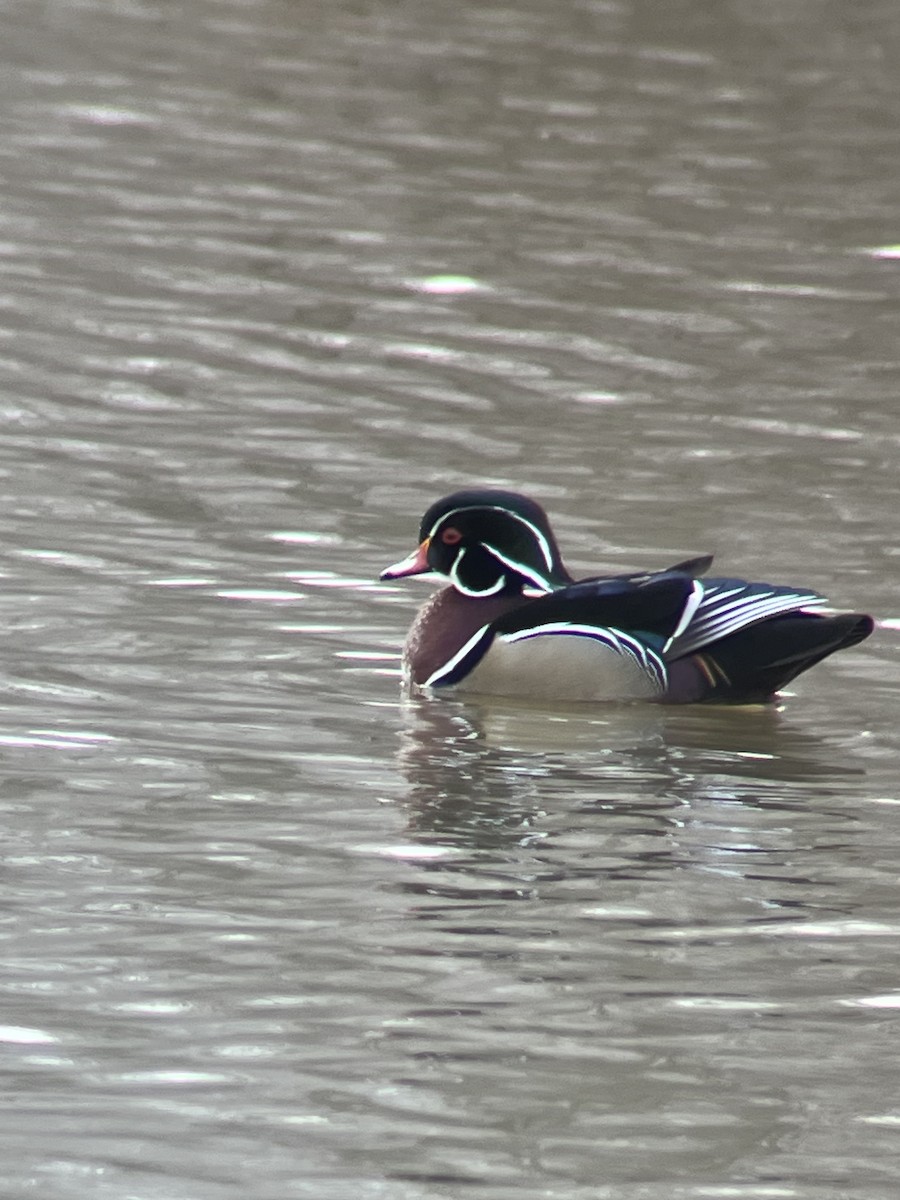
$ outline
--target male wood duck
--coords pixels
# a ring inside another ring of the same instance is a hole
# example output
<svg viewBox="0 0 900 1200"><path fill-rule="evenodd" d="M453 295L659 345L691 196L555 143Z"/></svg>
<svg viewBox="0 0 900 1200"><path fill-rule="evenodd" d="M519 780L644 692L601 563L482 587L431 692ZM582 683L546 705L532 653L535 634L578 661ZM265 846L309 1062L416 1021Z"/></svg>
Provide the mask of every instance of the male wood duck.
<svg viewBox="0 0 900 1200"><path fill-rule="evenodd" d="M394 579L434 571L450 580L420 610L408 634L403 657L404 675L411 684L422 687L561 701L647 700L668 703L710 702L764 703L799 674L837 650L856 645L873 631L873 618L860 613L824 614L825 598L813 591L731 578L701 578L712 564L712 556L696 557L656 573L593 577L576 582L565 567L546 513L530 497L504 490L467 488L433 503L422 518L418 547L406 558L382 572L381 579Z"/></svg>

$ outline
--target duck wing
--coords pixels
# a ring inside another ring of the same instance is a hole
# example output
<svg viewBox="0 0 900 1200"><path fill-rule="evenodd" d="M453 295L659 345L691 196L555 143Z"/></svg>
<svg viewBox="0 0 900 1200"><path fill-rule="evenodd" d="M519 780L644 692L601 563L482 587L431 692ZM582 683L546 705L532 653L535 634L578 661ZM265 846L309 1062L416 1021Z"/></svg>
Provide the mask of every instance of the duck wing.
<svg viewBox="0 0 900 1200"><path fill-rule="evenodd" d="M703 555L681 561L663 570L654 572L642 571L608 575L591 576L570 585L566 588L586 584L623 584L627 583L641 584L670 575L682 575L695 579L704 574L713 563L714 555ZM543 595L544 591L536 594Z"/></svg>
<svg viewBox="0 0 900 1200"><path fill-rule="evenodd" d="M714 560L714 555L703 555L681 561L667 568L667 573L681 573L696 578L707 573Z"/></svg>
<svg viewBox="0 0 900 1200"><path fill-rule="evenodd" d="M667 679L661 652L682 631L700 600L700 585L688 574L664 572L648 577L619 577L582 581L527 602L480 628L453 657L430 676L425 686L441 687L465 684L473 689L511 695L553 695L565 699L605 699L654 698L665 690Z"/></svg>
<svg viewBox="0 0 900 1200"><path fill-rule="evenodd" d="M667 571L648 576L622 576L585 580L544 595L497 618L490 627L495 635L512 636L549 625L583 626L589 629L618 629L643 637L661 647L677 633L681 626L686 608L691 604L698 585L690 575Z"/></svg>
<svg viewBox="0 0 900 1200"><path fill-rule="evenodd" d="M817 611L827 604L827 599L814 591L764 583L753 583L734 578L713 578L697 583L700 592L699 601L686 624L671 640L665 648L665 659L670 662L700 650L738 631L765 619L791 613Z"/></svg>

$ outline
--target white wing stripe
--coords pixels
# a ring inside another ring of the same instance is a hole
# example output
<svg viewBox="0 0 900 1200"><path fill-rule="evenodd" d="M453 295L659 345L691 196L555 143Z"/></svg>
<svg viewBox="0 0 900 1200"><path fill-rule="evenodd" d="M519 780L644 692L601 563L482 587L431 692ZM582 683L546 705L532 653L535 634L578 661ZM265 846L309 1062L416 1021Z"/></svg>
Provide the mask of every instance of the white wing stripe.
<svg viewBox="0 0 900 1200"><path fill-rule="evenodd" d="M798 607L794 602L786 602L782 599L775 598L765 601L760 601L723 612L712 612L695 621L692 627L692 632L702 628L714 628L741 627L762 617L782 612L796 611Z"/></svg>
<svg viewBox="0 0 900 1200"><path fill-rule="evenodd" d="M684 633L697 612L704 598L704 586L699 580L695 580L690 595L687 599L677 626L667 641L664 650L668 648L678 637Z"/></svg>
<svg viewBox="0 0 900 1200"><path fill-rule="evenodd" d="M666 648L667 657L680 657L766 618L793 612L813 610L827 605L825 598L810 592L801 593L777 589L763 591L739 587L707 587L702 600L686 628L671 639Z"/></svg>
<svg viewBox="0 0 900 1200"><path fill-rule="evenodd" d="M704 625L737 622L741 623L755 619L757 614L765 615L780 611L795 611L800 607L795 597L757 596L749 598L742 604L733 604L721 609L714 609L705 613L701 610L693 624L694 629Z"/></svg>
<svg viewBox="0 0 900 1200"><path fill-rule="evenodd" d="M614 648L618 648L619 635L610 629L592 625L561 621L556 621L533 626L520 630L499 635L502 641L513 642L547 634L574 634L591 637L604 642Z"/></svg>

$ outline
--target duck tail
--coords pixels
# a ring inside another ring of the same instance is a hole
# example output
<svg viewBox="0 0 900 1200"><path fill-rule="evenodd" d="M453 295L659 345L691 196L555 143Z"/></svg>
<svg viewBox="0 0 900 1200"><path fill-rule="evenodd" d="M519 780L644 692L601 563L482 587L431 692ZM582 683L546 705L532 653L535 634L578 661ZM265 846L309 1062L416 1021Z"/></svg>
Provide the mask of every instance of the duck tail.
<svg viewBox="0 0 900 1200"><path fill-rule="evenodd" d="M870 635L874 627L872 616L859 613L828 615L798 611L755 623L674 664L670 674L676 692L688 688L691 700L740 703L764 703L799 675L834 652L854 646ZM670 686L671 699L680 699Z"/></svg>

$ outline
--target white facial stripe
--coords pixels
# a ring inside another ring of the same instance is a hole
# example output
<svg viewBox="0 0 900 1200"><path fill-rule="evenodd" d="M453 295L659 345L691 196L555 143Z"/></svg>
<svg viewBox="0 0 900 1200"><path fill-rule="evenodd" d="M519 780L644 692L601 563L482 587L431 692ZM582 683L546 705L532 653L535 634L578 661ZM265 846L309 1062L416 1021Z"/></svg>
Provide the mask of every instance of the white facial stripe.
<svg viewBox="0 0 900 1200"><path fill-rule="evenodd" d="M456 589L465 595L473 597L480 597L492 595L502 590L506 585L506 577L504 573L491 587L481 590L475 590L465 585L461 580L458 573L459 566L467 550L463 549L456 555L448 577Z"/></svg>
<svg viewBox="0 0 900 1200"><path fill-rule="evenodd" d="M549 580L539 574L528 566L506 556L491 544L484 542L483 546L493 556L512 570L530 580L544 593L553 590Z"/></svg>
<svg viewBox="0 0 900 1200"><path fill-rule="evenodd" d="M554 564L552 552L549 543L544 535L534 524L512 511L499 505L469 505L452 510L442 515L429 532L429 537L434 537L439 526L450 517L462 512L467 512L476 509L484 509L490 511L501 512L525 525L531 533L538 544L547 567L548 572L552 572Z"/></svg>

